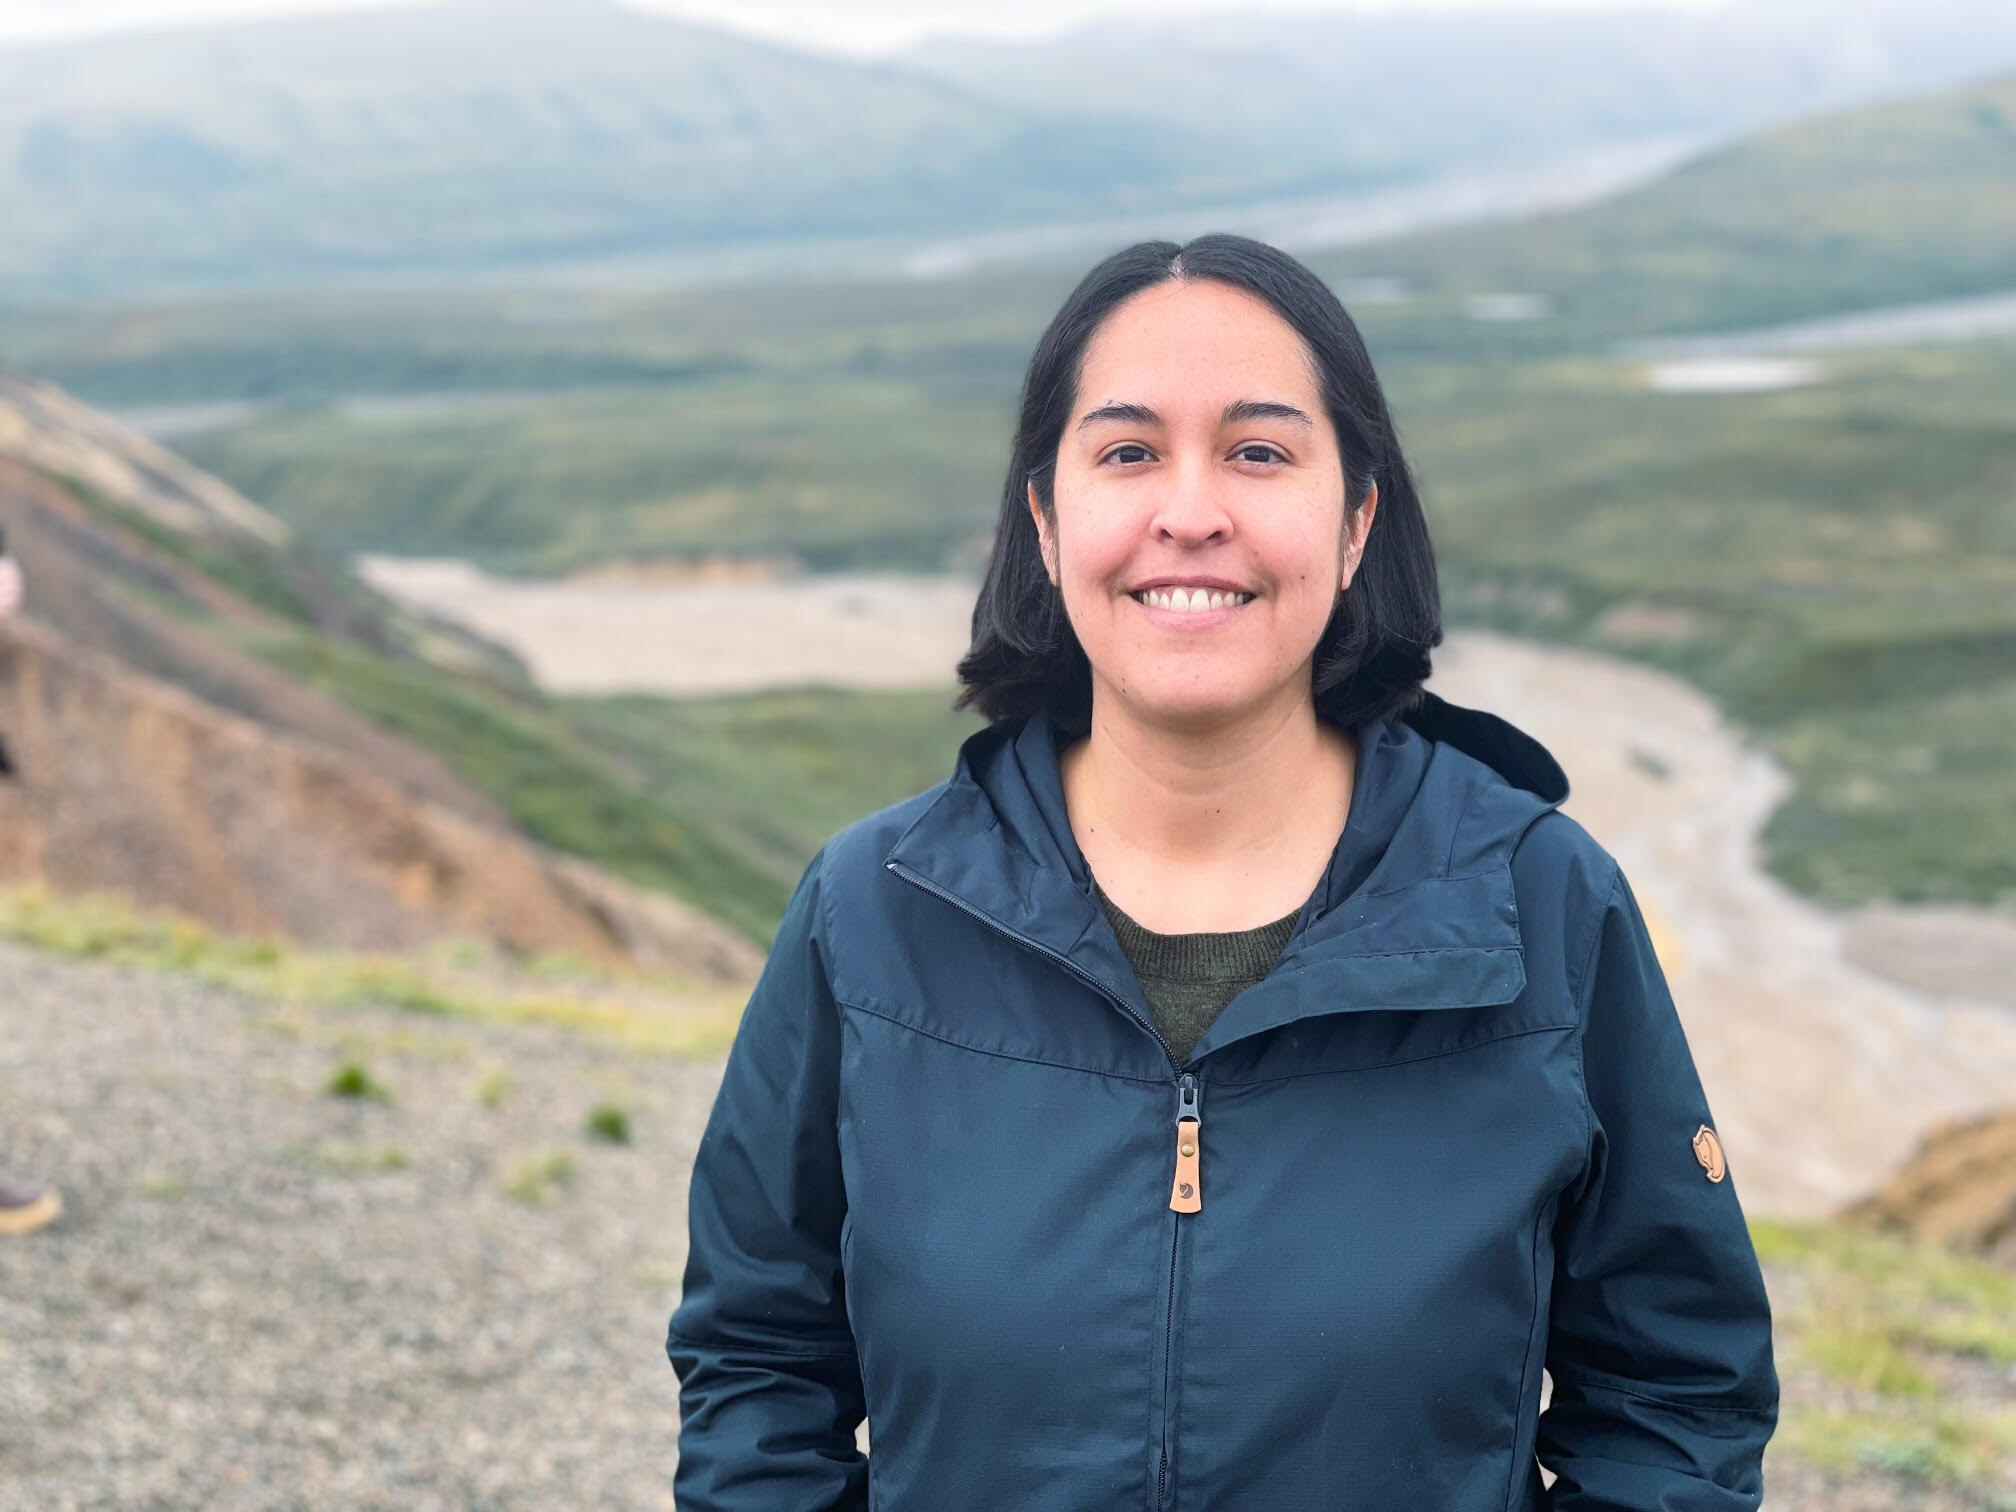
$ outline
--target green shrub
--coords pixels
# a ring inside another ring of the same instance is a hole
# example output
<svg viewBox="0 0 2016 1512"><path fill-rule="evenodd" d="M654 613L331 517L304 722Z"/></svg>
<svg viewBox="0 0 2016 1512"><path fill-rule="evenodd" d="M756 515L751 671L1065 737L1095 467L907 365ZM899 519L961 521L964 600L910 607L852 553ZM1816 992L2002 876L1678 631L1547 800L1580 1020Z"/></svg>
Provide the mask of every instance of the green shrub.
<svg viewBox="0 0 2016 1512"><path fill-rule="evenodd" d="M627 1145L631 1143L631 1130L628 1114L622 1107L611 1104L601 1104L592 1109L586 1118L585 1131L590 1137L611 1144Z"/></svg>
<svg viewBox="0 0 2016 1512"><path fill-rule="evenodd" d="M351 1061L345 1063L334 1072L324 1087L329 1095L345 1098L369 1100L384 1103L392 1101L389 1090L374 1078L361 1062Z"/></svg>
<svg viewBox="0 0 2016 1512"><path fill-rule="evenodd" d="M534 1206L546 1206L560 1189L571 1184L576 1170L572 1157L565 1152L553 1151L528 1158L515 1167L503 1184L505 1194L515 1200Z"/></svg>
<svg viewBox="0 0 2016 1512"><path fill-rule="evenodd" d="M514 1089L515 1083L510 1071L500 1065L486 1071L478 1081L476 1092L477 1101L485 1108L494 1109L501 1107Z"/></svg>

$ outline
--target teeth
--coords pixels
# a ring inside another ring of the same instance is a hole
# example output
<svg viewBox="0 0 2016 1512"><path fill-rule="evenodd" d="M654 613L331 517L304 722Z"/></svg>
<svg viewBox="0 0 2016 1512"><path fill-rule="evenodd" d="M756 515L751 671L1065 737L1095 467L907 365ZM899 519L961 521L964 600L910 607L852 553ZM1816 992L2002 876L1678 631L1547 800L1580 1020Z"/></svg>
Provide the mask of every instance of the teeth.
<svg viewBox="0 0 2016 1512"><path fill-rule="evenodd" d="M1252 594L1200 588L1175 587L1167 589L1148 589L1136 595L1137 600L1146 604L1182 612L1200 611L1240 605L1250 601Z"/></svg>

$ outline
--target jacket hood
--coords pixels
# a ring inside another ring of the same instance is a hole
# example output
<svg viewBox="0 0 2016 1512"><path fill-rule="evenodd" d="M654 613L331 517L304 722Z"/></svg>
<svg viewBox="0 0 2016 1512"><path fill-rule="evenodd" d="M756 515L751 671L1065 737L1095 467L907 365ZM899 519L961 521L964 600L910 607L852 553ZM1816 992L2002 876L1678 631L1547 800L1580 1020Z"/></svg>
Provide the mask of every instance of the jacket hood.
<svg viewBox="0 0 2016 1512"><path fill-rule="evenodd" d="M1236 1040L1320 1012L1474 1007L1511 1001L1525 981L1510 861L1526 828L1566 799L1570 786L1558 762L1538 741L1501 717L1425 694L1415 710L1358 726L1359 757L1347 822L1272 974L1230 1002L1193 1050L1193 1060ZM884 864L1058 960L1147 1022L1146 1000L1093 891L1091 874L1070 827L1058 762L1060 731L1046 714L983 729L963 742L953 775L889 850Z"/></svg>

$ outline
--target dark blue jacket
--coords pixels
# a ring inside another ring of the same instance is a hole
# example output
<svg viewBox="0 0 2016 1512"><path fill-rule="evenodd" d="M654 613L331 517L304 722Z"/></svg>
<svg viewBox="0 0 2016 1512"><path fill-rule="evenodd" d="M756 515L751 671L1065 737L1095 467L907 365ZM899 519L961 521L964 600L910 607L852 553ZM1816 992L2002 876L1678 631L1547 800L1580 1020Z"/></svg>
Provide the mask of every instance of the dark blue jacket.
<svg viewBox="0 0 2016 1512"><path fill-rule="evenodd" d="M1065 1512L1488 1512L1729 1512L1756 1508L1777 1398L1766 1293L1690 1054L1636 902L1614 859L1558 807L1568 782L1546 749L1504 720L1432 699L1414 715L1365 725L1348 823L1277 967L1231 1002L1179 1067L1099 906L1066 816L1051 720L992 727L967 740L951 780L839 832L805 871L743 1019L692 1172L685 1285L667 1344L682 1389L676 1505L687 1512Z"/></svg>

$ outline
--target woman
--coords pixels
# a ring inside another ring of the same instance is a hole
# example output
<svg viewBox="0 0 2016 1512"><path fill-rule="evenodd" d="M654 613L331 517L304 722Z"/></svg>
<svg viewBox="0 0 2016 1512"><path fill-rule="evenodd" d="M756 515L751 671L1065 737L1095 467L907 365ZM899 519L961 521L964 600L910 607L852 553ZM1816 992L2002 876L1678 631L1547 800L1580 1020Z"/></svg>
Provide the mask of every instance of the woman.
<svg viewBox="0 0 2016 1512"><path fill-rule="evenodd" d="M1548 752L1506 722L1423 692L1440 629L1434 562L1409 470L1359 332L1328 290L1296 261L1255 241L1214 236L1131 247L1093 269L1054 319L1033 356L961 699L989 716L947 782L835 835L804 873L740 1028L692 1173L685 1289L667 1343L682 1386L677 1503L683 1509L1347 1509L1721 1512L1756 1507L1777 1398L1766 1294L1688 1049L1632 893L1611 857L1558 808L1568 784Z"/></svg>

